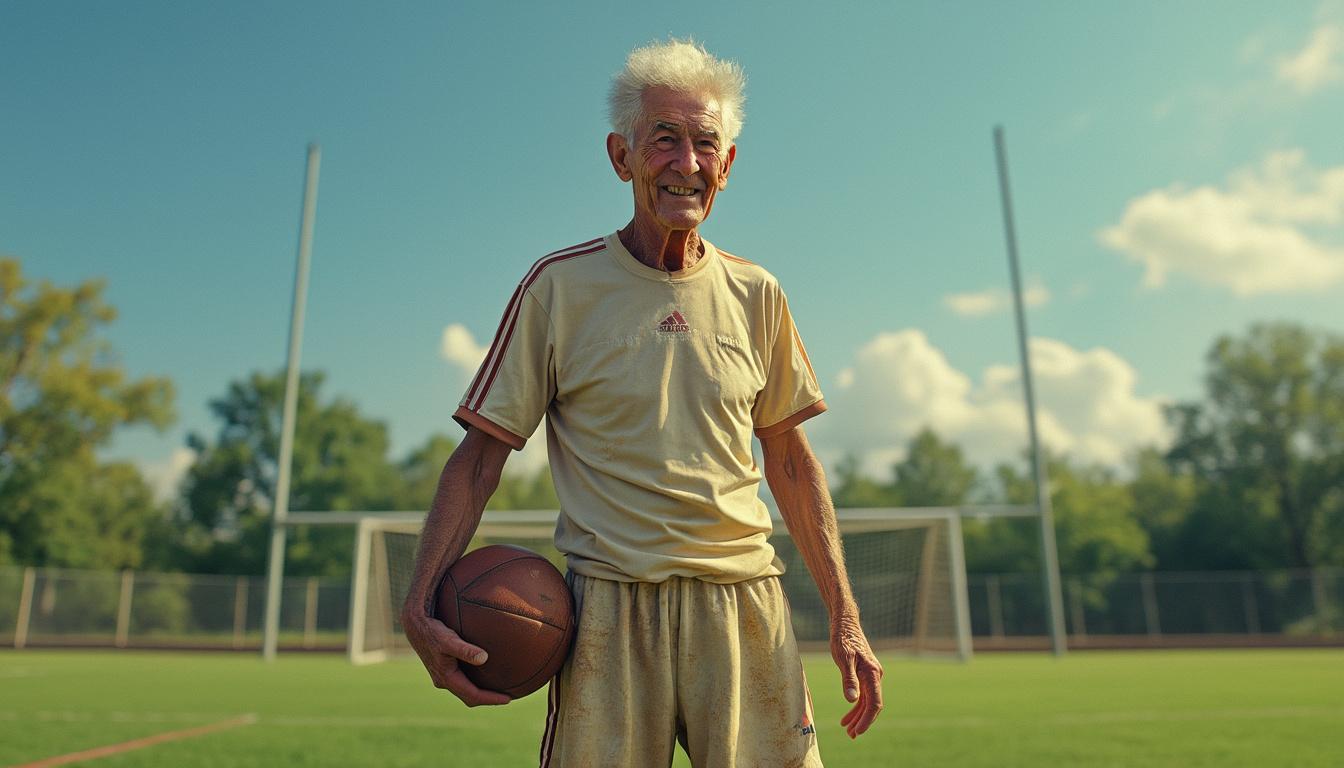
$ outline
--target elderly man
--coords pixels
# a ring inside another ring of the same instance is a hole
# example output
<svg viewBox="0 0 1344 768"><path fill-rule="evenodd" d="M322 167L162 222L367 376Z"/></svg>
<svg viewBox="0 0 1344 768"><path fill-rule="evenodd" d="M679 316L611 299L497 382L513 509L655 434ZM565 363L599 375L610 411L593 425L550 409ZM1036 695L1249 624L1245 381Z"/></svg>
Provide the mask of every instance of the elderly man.
<svg viewBox="0 0 1344 768"><path fill-rule="evenodd" d="M433 587L470 541L511 449L520 449L545 415L548 452L561 509L555 543L566 556L579 613L574 649L552 686L540 761L544 767L667 766L678 739L696 766L820 766L808 692L779 581L782 567L768 543L771 519L757 492L762 474L752 456L752 436L762 443L764 476L829 610L831 650L852 708L840 721L852 738L866 731L882 707L881 668L861 628L822 467L808 445L801 424L826 408L779 283L763 268L711 245L697 231L729 177L742 118L744 77L738 65L717 59L693 43L673 41L635 50L612 86L607 151L616 176L633 186L634 218L613 234L554 252L535 263L514 291L487 357L454 415L468 434L445 467L422 538L413 583L401 620L435 684L471 705L507 703L507 696L474 687L458 665L483 663L485 654L428 615Z"/></svg>

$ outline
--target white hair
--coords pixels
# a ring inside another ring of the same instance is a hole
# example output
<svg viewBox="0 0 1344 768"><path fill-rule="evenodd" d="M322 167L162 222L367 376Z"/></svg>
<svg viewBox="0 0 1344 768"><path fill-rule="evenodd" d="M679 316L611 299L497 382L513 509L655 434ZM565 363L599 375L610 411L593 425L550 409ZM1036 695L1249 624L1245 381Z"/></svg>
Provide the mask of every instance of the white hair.
<svg viewBox="0 0 1344 768"><path fill-rule="evenodd" d="M663 43L655 43L633 50L629 55L622 71L614 77L608 99L609 118L614 131L634 141L634 129L643 111L643 93L647 88L659 86L713 100L718 103L727 141L732 143L740 132L744 116L743 109L746 78L742 68L735 62L716 58L693 40L682 41L673 39Z"/></svg>

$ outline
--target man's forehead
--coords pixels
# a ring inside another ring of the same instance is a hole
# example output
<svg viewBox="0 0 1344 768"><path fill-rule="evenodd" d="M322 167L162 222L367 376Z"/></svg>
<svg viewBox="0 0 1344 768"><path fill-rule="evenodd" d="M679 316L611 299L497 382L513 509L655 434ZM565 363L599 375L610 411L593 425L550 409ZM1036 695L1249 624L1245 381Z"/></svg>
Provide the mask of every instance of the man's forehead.
<svg viewBox="0 0 1344 768"><path fill-rule="evenodd" d="M650 129L656 131L666 131L679 133L684 131L698 135L711 135L718 136L721 132L721 121L716 119L700 121L695 120L685 123L675 120L671 120L654 118L650 123Z"/></svg>
<svg viewBox="0 0 1344 768"><path fill-rule="evenodd" d="M648 89L644 94L644 123L651 129L658 129L720 134L723 124L721 107L718 101L714 99L659 87Z"/></svg>

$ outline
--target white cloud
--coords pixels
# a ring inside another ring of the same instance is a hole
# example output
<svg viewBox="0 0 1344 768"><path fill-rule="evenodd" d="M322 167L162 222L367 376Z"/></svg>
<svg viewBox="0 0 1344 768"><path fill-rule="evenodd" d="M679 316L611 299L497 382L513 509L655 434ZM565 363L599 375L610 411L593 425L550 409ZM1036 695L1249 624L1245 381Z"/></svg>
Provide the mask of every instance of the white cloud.
<svg viewBox="0 0 1344 768"><path fill-rule="evenodd" d="M455 323L445 327L441 335L440 348L440 356L445 360L466 371L468 376L474 374L487 354L489 348L478 345L470 331L463 325Z"/></svg>
<svg viewBox="0 0 1344 768"><path fill-rule="evenodd" d="M458 372L461 386L465 387L478 370L489 349L477 343L472 333L462 324L454 323L445 327L441 335L439 355ZM529 439L522 451L512 453L506 466L506 473L533 474L548 463L544 425Z"/></svg>
<svg viewBox="0 0 1344 768"><path fill-rule="evenodd" d="M1317 171L1307 165L1303 151L1291 150L1269 154L1260 167L1233 172L1225 190L1203 185L1189 191L1177 185L1149 192L1129 202L1119 223L1098 233L1101 242L1145 266L1144 284L1152 289L1163 286L1170 272L1181 273L1201 282L1223 286L1239 296L1273 293L1293 293L1324 289L1344 276L1344 249L1320 242L1303 229L1303 225L1337 225L1344 216L1344 166Z"/></svg>
<svg viewBox="0 0 1344 768"><path fill-rule="evenodd" d="M158 461L139 461L139 468L152 490L156 501L163 502L170 500L174 497L183 478L197 458L196 452L184 447L178 447L170 455Z"/></svg>
<svg viewBox="0 0 1344 768"><path fill-rule="evenodd" d="M1276 73L1279 79L1291 85L1300 93L1310 93L1344 77L1344 68L1340 61L1344 52L1344 29L1335 25L1326 24L1317 27L1303 49L1291 56L1282 57L1277 61Z"/></svg>
<svg viewBox="0 0 1344 768"><path fill-rule="evenodd" d="M979 292L957 293L944 297L943 303L956 314L969 317L975 317L1009 311L1013 308L1011 294L1006 290L998 288L991 288ZM1042 306L1050 300L1050 290L1039 284L1031 284L1023 292L1024 303L1029 307Z"/></svg>
<svg viewBox="0 0 1344 768"><path fill-rule="evenodd" d="M866 471L884 478L911 438L925 426L962 447L970 461L982 466L1019 459L1029 440L1017 364L992 365L982 373L979 383L955 368L921 331L910 329L879 334L859 350L854 361L828 396L831 412L808 426L827 464L850 452L861 457ZM1161 411L1161 399L1137 396L1135 369L1112 351L1102 348L1081 351L1055 339L1035 338L1031 343L1041 437L1047 448L1079 461L1119 466L1139 446L1168 443L1169 437Z"/></svg>

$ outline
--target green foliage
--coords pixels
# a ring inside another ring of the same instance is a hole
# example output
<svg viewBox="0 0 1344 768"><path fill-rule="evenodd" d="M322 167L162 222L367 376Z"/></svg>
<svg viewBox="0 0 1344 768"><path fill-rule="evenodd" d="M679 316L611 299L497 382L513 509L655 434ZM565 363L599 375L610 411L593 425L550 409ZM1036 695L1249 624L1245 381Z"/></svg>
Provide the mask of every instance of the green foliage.
<svg viewBox="0 0 1344 768"><path fill-rule="evenodd" d="M921 507L928 506L956 506L967 502L978 481L976 470L966 462L960 447L940 440L935 433L926 428L915 436L907 448L907 456L893 467L894 482L892 487L903 506Z"/></svg>
<svg viewBox="0 0 1344 768"><path fill-rule="evenodd" d="M1261 553L1241 559L1248 565L1303 567L1344 562L1344 450L1344 336L1312 332L1292 324L1254 325L1245 338L1220 337L1208 353L1207 402L1174 405L1167 414L1178 435L1167 456L1173 467L1196 476L1202 482L1198 507L1205 509L1202 523L1234 524L1246 534L1276 543L1278 553ZM1230 521L1212 521L1219 513L1236 517Z"/></svg>
<svg viewBox="0 0 1344 768"><path fill-rule="evenodd" d="M160 514L145 483L134 469L125 464L101 465L94 450L105 444L119 426L141 424L162 428L172 422L172 386L166 378L128 379L109 344L100 335L100 329L115 320L115 310L104 302L102 281L88 281L67 289L43 281L33 286L24 279L18 261L0 258L0 562L66 566L129 567L141 563L146 529Z"/></svg>
<svg viewBox="0 0 1344 768"><path fill-rule="evenodd" d="M185 481L183 514L180 521L176 564L188 570L213 573L262 573L268 550L270 513L274 502L285 383L284 375L255 373L246 379L231 383L225 395L209 404L221 426L213 442L193 434L188 443L199 454ZM354 404L340 398L324 402L319 394L324 375L312 371L300 377L289 505L295 511L384 510L391 508L400 495L401 479L387 459L388 440L384 424L363 417ZM286 574L339 577L348 573L353 534L345 528L310 527L291 531L286 559Z"/></svg>
<svg viewBox="0 0 1344 768"><path fill-rule="evenodd" d="M837 507L955 506L967 503L979 483L977 471L967 463L960 447L942 440L926 427L908 443L905 458L893 465L890 483L881 484L863 475L857 457L848 456L841 462L831 483L834 502Z"/></svg>
<svg viewBox="0 0 1344 768"><path fill-rule="evenodd" d="M440 434L432 434L424 445L412 451L398 466L401 479L397 508L404 510L427 510L433 500L444 465L456 449L458 443L450 438Z"/></svg>
<svg viewBox="0 0 1344 768"><path fill-rule="evenodd" d="M833 502L836 507L859 508L901 506L894 489L889 485L882 485L863 474L860 465L860 459L853 455L848 455L841 460L830 482Z"/></svg>
<svg viewBox="0 0 1344 768"><path fill-rule="evenodd" d="M187 626L191 610L184 584L165 582L136 588L133 598L133 614L134 620L131 631L137 633L150 633L159 632L168 634L180 631Z"/></svg>
<svg viewBox="0 0 1344 768"><path fill-rule="evenodd" d="M552 477L548 467L543 466L531 474L506 471L496 491L487 504L487 509L498 510L531 510L558 509L559 503Z"/></svg>
<svg viewBox="0 0 1344 768"><path fill-rule="evenodd" d="M1152 566L1148 535L1135 518L1132 489L1105 467L1076 465L1058 456L1046 459L1060 565L1063 573L1097 574L1106 580L1118 573ZM1031 571L1039 568L1039 530L1035 520L998 519L966 526L965 533L968 570L987 572ZM1031 504L1035 497L1035 481L1029 470L1001 464L996 471L1006 504Z"/></svg>

